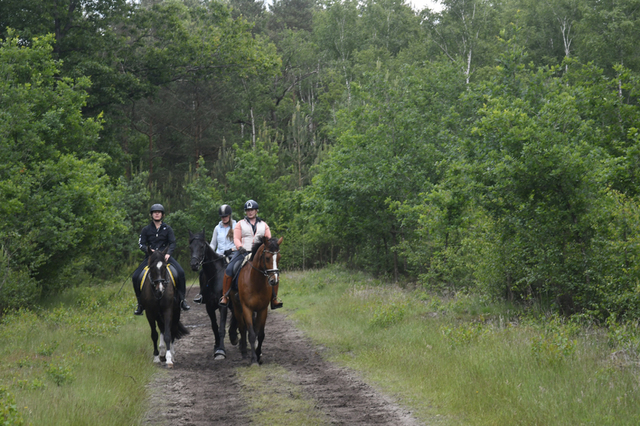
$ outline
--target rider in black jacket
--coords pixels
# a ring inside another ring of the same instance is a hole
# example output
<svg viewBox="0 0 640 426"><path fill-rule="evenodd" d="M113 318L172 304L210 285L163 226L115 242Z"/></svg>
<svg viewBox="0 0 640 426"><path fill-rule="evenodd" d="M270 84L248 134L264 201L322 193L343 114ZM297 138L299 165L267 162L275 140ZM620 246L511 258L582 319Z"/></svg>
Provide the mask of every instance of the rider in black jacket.
<svg viewBox="0 0 640 426"><path fill-rule="evenodd" d="M171 227L162 221L164 217L164 207L160 204L155 204L151 206L150 212L153 221L142 229L139 239L139 247L145 254L145 258L133 274L132 279L134 289L138 302L137 308L134 312L135 315L141 315L143 311L143 307L140 303L141 290L140 285L141 273L148 262L147 245L152 251L163 250L168 247L168 251L165 257L165 261L174 266L177 272L176 283L178 295L180 299L181 308L186 311L191 308L185 303L186 285L186 280L184 270L176 260L171 255L176 247L176 241L174 233Z"/></svg>

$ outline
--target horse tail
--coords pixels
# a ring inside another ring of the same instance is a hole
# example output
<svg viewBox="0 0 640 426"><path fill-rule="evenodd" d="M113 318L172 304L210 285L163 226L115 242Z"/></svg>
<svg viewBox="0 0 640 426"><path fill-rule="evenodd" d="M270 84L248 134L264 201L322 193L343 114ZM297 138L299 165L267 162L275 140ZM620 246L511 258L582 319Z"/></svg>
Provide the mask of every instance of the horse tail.
<svg viewBox="0 0 640 426"><path fill-rule="evenodd" d="M190 331L179 321L175 321L172 328L172 338L177 340L185 336L190 334Z"/></svg>

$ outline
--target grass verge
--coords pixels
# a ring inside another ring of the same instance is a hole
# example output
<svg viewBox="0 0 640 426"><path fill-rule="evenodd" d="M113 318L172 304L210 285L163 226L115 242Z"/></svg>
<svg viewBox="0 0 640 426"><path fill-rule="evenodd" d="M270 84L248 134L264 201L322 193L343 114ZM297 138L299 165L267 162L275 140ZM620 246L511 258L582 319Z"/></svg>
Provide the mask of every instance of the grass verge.
<svg viewBox="0 0 640 426"><path fill-rule="evenodd" d="M636 425L640 416L639 370L633 354L612 343L611 333L550 316L540 318L524 317L506 306L463 295L444 300L419 290L409 291L386 284L362 274L349 272L337 267L318 271L290 272L283 276L281 293L286 302L290 315L313 340L327 347L331 360L359 371L373 384L392 395L427 423L439 423L481 425Z"/></svg>
<svg viewBox="0 0 640 426"><path fill-rule="evenodd" d="M131 316L132 298L123 294L116 298L117 286L76 288L61 296L48 301L44 307L5 314L0 324L0 339L4 342L0 350L0 410L11 415L11 424L58 425L138 425L146 408L146 386L155 370L151 361L151 345L148 328L139 326L142 319Z"/></svg>

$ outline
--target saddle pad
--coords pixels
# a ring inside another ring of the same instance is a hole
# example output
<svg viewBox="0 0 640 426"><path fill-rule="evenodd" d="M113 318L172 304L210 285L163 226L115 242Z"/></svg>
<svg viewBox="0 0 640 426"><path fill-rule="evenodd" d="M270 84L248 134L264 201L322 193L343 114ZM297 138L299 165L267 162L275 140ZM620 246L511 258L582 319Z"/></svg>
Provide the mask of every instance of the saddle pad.
<svg viewBox="0 0 640 426"><path fill-rule="evenodd" d="M176 281L173 275L177 275L177 272L173 266L173 265L169 264L167 269L169 272L170 277L171 281L172 282L174 287L176 287ZM143 268L143 273L142 278L140 282L140 289L142 289L147 275L149 271L149 267L145 266L144 270Z"/></svg>

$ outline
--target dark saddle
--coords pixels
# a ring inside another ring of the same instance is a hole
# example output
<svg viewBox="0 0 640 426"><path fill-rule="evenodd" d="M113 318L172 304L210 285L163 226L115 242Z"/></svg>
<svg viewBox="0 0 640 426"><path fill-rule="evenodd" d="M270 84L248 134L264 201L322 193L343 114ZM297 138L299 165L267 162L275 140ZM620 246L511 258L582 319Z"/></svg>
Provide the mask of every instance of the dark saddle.
<svg viewBox="0 0 640 426"><path fill-rule="evenodd" d="M251 255L252 254L248 253L247 254L242 261L238 261L233 265L232 274L233 279L231 289L234 291L238 291L238 278L240 270L251 260Z"/></svg>

